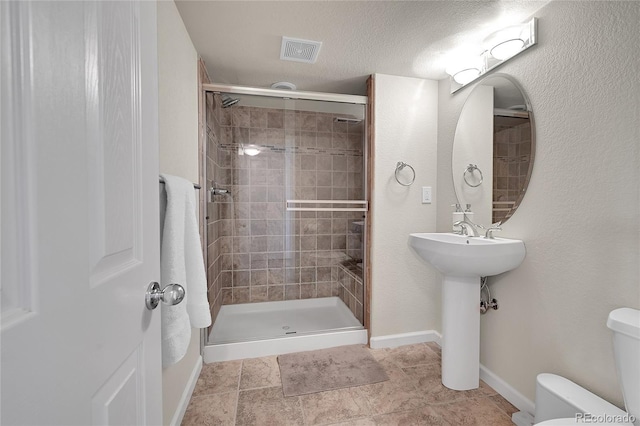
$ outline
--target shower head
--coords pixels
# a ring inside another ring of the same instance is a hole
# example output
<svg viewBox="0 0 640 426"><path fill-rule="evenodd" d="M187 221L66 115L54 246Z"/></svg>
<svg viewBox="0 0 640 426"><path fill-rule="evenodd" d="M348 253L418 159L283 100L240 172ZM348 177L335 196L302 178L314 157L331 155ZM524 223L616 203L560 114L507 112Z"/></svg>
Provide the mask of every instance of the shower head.
<svg viewBox="0 0 640 426"><path fill-rule="evenodd" d="M221 100L222 98L222 106L223 108L227 108L232 106L239 102L239 99L235 98L231 98L230 96L226 95L222 95Z"/></svg>

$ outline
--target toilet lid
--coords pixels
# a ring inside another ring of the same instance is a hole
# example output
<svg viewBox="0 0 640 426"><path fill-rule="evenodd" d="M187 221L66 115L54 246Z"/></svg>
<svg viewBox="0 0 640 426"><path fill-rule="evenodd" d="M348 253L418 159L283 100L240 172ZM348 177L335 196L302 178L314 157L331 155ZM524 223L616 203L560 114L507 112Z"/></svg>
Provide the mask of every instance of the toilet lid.
<svg viewBox="0 0 640 426"><path fill-rule="evenodd" d="M576 418L564 418L562 419L554 419L545 421L540 423L536 423L535 426L574 426L581 423L576 423ZM590 422L587 424L596 425L607 425L630 426L634 426L633 423L627 423L629 422L622 423L618 423L602 422L598 423L594 422Z"/></svg>

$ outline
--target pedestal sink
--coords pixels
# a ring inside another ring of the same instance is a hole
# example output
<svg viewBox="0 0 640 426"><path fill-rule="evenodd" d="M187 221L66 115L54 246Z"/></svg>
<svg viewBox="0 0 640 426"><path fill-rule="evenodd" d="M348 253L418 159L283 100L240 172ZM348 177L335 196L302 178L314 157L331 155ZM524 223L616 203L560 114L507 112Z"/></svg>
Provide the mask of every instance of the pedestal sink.
<svg viewBox="0 0 640 426"><path fill-rule="evenodd" d="M422 258L430 263L444 275L442 294L442 382L446 387L456 390L465 390L477 388L479 384L480 302L480 278L509 271L519 266L525 257L525 247L523 242L515 239L472 237L450 233L410 233L409 243Z"/></svg>

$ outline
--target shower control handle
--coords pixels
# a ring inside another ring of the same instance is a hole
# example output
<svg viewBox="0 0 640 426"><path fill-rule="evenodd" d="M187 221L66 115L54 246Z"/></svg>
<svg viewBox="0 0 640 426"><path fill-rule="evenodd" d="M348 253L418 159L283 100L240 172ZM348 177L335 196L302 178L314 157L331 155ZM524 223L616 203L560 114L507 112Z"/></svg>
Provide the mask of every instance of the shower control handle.
<svg viewBox="0 0 640 426"><path fill-rule="evenodd" d="M158 282L151 282L146 293L145 300L147 309L152 310L156 308L160 301L169 305L175 305L181 302L185 296L185 290L180 284L170 284L161 290Z"/></svg>

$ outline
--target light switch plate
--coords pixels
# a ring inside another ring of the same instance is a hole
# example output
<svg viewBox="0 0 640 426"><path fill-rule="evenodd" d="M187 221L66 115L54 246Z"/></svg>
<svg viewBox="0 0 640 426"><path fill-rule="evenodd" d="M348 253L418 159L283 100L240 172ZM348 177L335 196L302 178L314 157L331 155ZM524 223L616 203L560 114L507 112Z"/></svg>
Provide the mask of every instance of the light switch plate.
<svg viewBox="0 0 640 426"><path fill-rule="evenodd" d="M432 188L430 187L422 187L422 203L425 204L431 204L432 200Z"/></svg>

